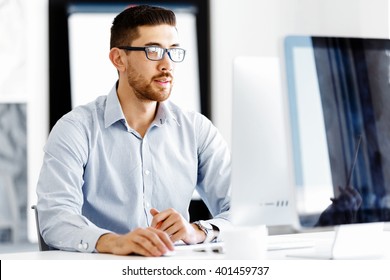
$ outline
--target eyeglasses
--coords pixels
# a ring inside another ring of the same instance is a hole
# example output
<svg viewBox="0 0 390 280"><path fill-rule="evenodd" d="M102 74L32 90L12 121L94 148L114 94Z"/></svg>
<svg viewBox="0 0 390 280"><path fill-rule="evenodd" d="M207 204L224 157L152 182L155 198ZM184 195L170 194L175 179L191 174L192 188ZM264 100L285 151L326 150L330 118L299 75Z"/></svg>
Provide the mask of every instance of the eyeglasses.
<svg viewBox="0 0 390 280"><path fill-rule="evenodd" d="M147 59L154 61L158 61L163 59L165 52L167 52L170 59L174 62L181 62L184 60L185 54L185 50L181 48L172 48L168 49L155 46L142 47L120 46L119 49L121 49L129 51L144 51L146 55Z"/></svg>

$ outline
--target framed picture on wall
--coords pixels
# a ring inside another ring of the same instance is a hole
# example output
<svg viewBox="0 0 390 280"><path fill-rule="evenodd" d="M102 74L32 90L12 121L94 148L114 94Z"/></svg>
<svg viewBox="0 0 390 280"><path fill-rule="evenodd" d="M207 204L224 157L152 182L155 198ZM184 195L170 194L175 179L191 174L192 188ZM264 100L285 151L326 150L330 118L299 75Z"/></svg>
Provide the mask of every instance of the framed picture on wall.
<svg viewBox="0 0 390 280"><path fill-rule="evenodd" d="M27 102L6 100L3 98L0 102L0 242L16 242L20 240L26 240L26 215L28 196L27 186L28 184L28 165L27 154L28 150L27 131Z"/></svg>

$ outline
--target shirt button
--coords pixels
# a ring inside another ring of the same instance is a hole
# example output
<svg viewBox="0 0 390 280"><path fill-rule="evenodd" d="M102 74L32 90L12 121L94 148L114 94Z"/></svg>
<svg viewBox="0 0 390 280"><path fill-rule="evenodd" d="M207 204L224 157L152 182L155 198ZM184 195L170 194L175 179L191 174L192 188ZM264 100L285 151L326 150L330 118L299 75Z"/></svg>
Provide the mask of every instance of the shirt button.
<svg viewBox="0 0 390 280"><path fill-rule="evenodd" d="M145 175L149 175L150 173L150 171L149 170L145 170L144 174L145 172Z"/></svg>
<svg viewBox="0 0 390 280"><path fill-rule="evenodd" d="M78 245L78 249L81 250L87 250L88 248L88 243L79 243Z"/></svg>

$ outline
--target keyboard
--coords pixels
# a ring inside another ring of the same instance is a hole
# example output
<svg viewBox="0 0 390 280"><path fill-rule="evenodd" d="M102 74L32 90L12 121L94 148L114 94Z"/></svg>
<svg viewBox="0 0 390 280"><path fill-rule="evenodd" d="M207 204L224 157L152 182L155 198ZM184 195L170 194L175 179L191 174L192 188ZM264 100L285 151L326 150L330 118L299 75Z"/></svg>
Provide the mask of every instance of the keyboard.
<svg viewBox="0 0 390 280"><path fill-rule="evenodd" d="M315 243L312 239L289 238L281 238L279 237L276 239L272 237L268 237L267 251L272 251L279 250L296 249L314 247ZM191 245L187 245L180 243L175 246L175 251L167 253L167 256L171 255L175 255L175 252L180 251L206 252L218 253L225 254L225 246L224 242L215 242L217 243L197 244Z"/></svg>

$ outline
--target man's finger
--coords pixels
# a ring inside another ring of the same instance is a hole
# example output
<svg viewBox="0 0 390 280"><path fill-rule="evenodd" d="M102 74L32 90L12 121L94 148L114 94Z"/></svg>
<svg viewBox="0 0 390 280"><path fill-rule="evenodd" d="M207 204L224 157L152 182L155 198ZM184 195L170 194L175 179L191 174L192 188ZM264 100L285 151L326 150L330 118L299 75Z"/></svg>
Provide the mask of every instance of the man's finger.
<svg viewBox="0 0 390 280"><path fill-rule="evenodd" d="M154 219L153 217L151 227L158 229L161 227L162 223L162 221L156 221L155 217ZM151 208L150 211L151 215L154 217L161 212L154 208Z"/></svg>

